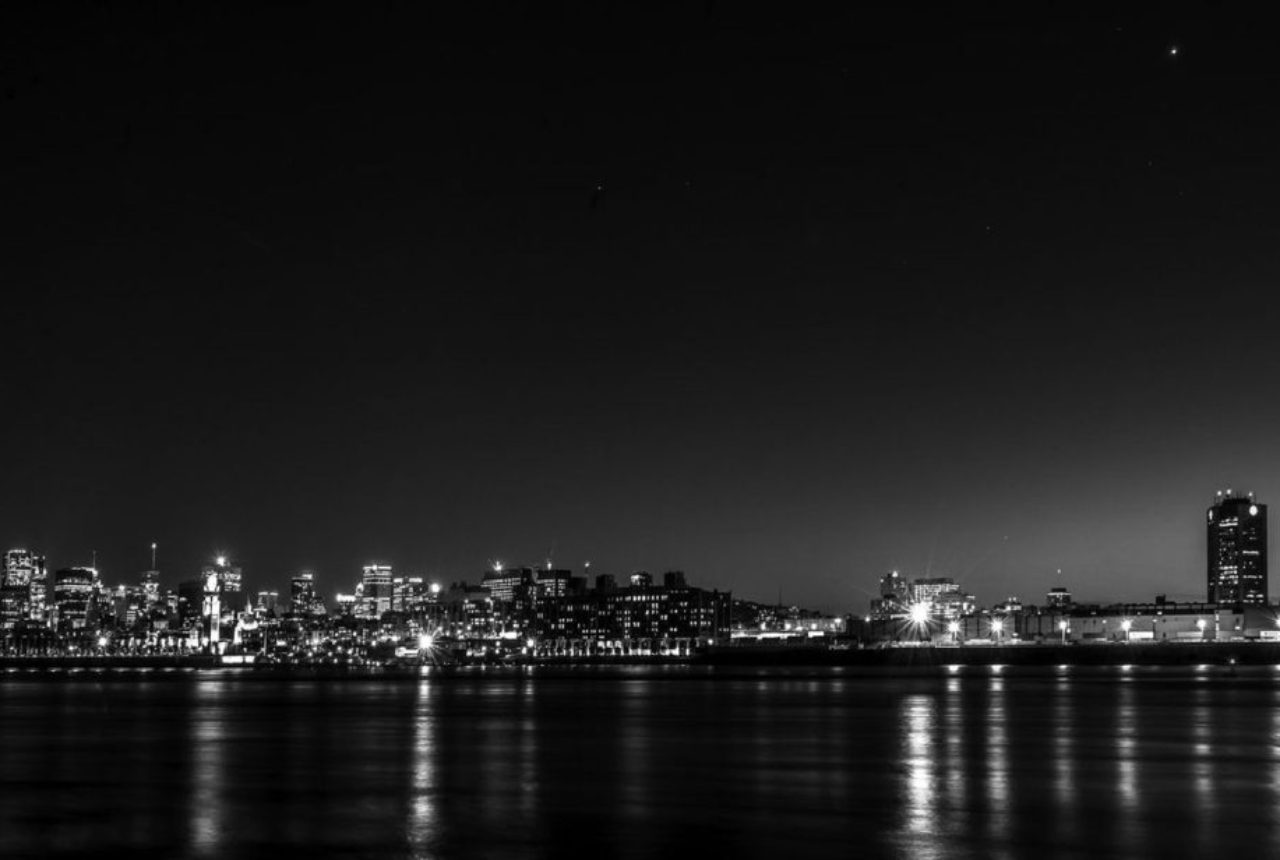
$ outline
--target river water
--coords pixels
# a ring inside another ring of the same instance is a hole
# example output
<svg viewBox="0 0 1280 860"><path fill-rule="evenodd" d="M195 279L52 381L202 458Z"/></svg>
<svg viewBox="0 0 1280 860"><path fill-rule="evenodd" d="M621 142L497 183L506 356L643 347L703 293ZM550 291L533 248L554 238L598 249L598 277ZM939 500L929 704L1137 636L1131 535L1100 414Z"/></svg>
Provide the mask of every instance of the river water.
<svg viewBox="0 0 1280 860"><path fill-rule="evenodd" d="M270 677L229 672L0 674L0 857L95 855L137 850L159 857L667 857L711 852L722 857L992 857L1275 856L1280 853L1280 668L945 668L914 676L840 669L719 671L691 666L607 670L473 670L405 679Z"/></svg>

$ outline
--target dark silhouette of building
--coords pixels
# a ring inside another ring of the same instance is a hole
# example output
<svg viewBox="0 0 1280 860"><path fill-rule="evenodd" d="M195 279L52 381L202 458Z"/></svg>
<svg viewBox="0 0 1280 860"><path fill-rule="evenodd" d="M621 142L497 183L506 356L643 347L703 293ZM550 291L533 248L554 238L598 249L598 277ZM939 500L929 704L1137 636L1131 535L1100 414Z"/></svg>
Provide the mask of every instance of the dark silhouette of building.
<svg viewBox="0 0 1280 860"><path fill-rule="evenodd" d="M1207 510L1207 601L1225 606L1266 605L1268 601L1268 584L1266 534L1266 506L1256 502L1252 493L1240 496L1229 490L1218 493L1214 505Z"/></svg>

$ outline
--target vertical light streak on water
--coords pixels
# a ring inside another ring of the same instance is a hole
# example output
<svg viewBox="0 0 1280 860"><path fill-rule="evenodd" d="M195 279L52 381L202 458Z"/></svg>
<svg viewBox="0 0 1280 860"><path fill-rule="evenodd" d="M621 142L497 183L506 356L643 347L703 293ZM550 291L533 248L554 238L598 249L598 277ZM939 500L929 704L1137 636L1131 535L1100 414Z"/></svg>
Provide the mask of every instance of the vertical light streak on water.
<svg viewBox="0 0 1280 860"><path fill-rule="evenodd" d="M1007 857L1010 825L1010 812L1009 755L1006 696L1004 680L996 674L990 678L987 717L986 757L988 815L991 843L987 857Z"/></svg>
<svg viewBox="0 0 1280 860"><path fill-rule="evenodd" d="M1059 841L1067 840L1074 841L1078 836L1076 816L1077 808L1077 792L1075 762L1076 731L1073 683L1068 665L1058 669L1052 717L1051 733L1053 752L1053 786L1056 814L1055 819Z"/></svg>
<svg viewBox="0 0 1280 860"><path fill-rule="evenodd" d="M409 847L415 857L430 856L437 826L435 803L436 787L435 769L436 763L435 735L436 727L432 699L433 690L430 681L424 678L418 684L413 726L412 795L406 835Z"/></svg>
<svg viewBox="0 0 1280 860"><path fill-rule="evenodd" d="M622 815L632 823L647 823L650 811L648 791L652 777L649 772L650 757L651 753L647 727L649 723L648 710L651 682L647 680L631 680L623 683L619 688L622 715L618 741L620 748Z"/></svg>
<svg viewBox="0 0 1280 860"><path fill-rule="evenodd" d="M193 742L192 747L193 766L190 799L190 834L193 850L199 855L217 855L223 831L225 818L224 801L224 788L225 776L224 759L226 752L227 734L225 698L227 682L212 678L198 680L195 687L195 702L192 723Z"/></svg>
<svg viewBox="0 0 1280 860"><path fill-rule="evenodd" d="M963 680L953 677L947 680L945 706L943 718L943 734L946 746L946 796L953 820L962 825L967 814L965 807L968 774L965 765L965 731L966 721L963 707L962 688Z"/></svg>
<svg viewBox="0 0 1280 860"><path fill-rule="evenodd" d="M536 820L539 792L538 739L538 728L536 716L536 699L537 689L533 677L528 677L520 686L518 693L520 700L520 715L518 727L519 794L519 804L523 820L531 823Z"/></svg>
<svg viewBox="0 0 1280 860"><path fill-rule="evenodd" d="M933 744L935 729L934 702L932 696L915 695L902 698L900 723L902 732L902 757L905 770L903 825L908 836L914 839L931 836L934 832L935 818L934 755Z"/></svg>
<svg viewBox="0 0 1280 860"><path fill-rule="evenodd" d="M1118 824L1120 844L1128 852L1138 851L1141 846L1137 843L1141 835L1139 776L1138 724L1137 711L1134 701L1134 687L1131 673L1122 669L1116 694L1116 718L1114 758L1117 764L1116 789L1119 815Z"/></svg>
<svg viewBox="0 0 1280 860"><path fill-rule="evenodd" d="M926 695L909 695L901 699L898 722L901 734L902 786L902 816L899 840L907 856L918 858L934 858L940 856L941 842L939 833L935 775L936 759L935 740L937 729L934 697Z"/></svg>
<svg viewBox="0 0 1280 860"><path fill-rule="evenodd" d="M1218 813L1218 807L1214 784L1215 779L1213 710L1211 704L1211 690L1202 677L1193 692L1193 705L1191 713L1192 727L1191 770L1192 792L1197 813L1195 817L1197 838L1203 852L1209 852L1213 849Z"/></svg>
<svg viewBox="0 0 1280 860"><path fill-rule="evenodd" d="M1270 748L1271 791L1272 797L1270 808L1274 810L1280 809L1280 687L1274 691L1271 717ZM1273 813L1272 822L1272 839L1273 845L1272 856L1280 855L1280 827L1275 826L1276 822L1275 813Z"/></svg>

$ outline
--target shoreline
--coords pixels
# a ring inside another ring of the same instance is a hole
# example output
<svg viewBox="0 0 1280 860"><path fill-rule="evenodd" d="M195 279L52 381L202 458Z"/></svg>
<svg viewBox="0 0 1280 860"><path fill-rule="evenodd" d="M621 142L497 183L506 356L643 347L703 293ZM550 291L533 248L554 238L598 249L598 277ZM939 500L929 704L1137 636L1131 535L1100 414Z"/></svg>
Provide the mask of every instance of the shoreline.
<svg viewBox="0 0 1280 860"><path fill-rule="evenodd" d="M418 664L353 666L269 664L233 665L208 655L150 657L0 657L0 673L59 676L64 674L154 672L165 674L213 671L264 677L375 677L420 676L424 669L442 674L527 669L629 669L651 667L685 667L715 669L781 668L790 669L841 667L898 670L944 669L955 666L1245 666L1280 665L1280 642L1232 642L1188 643L1023 644L1010 645L894 647L845 650L802 646L717 647L705 653L683 658L535 658L496 663L465 663L435 666Z"/></svg>

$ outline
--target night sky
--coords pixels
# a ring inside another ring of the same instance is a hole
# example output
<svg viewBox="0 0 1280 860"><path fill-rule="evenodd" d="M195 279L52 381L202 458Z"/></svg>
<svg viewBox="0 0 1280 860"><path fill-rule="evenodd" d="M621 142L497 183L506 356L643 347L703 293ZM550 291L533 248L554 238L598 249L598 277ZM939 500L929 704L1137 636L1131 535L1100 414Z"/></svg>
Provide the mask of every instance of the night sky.
<svg viewBox="0 0 1280 860"><path fill-rule="evenodd" d="M1059 583L1083 599L1203 598L1205 507L1227 485L1280 504L1280 111L1280 61L1268 29L1227 2L1147 14L1026 11L881 12L741 11L735 3L634 7L475 4L436 17L391 15L356 5L326 16L303 4L248 11L6 5L0 16L0 325L3 332L0 541L46 552L52 567L87 563L94 549L108 583L135 579L156 540L165 584L174 586L220 550L242 561L247 588L285 588L291 572L315 568L326 593L350 588L369 559L445 581L477 579L489 560L574 567L605 573L684 568L692 583L733 589L737 596L861 613L884 571L955 576L986 605L1014 593L1031 602Z"/></svg>

